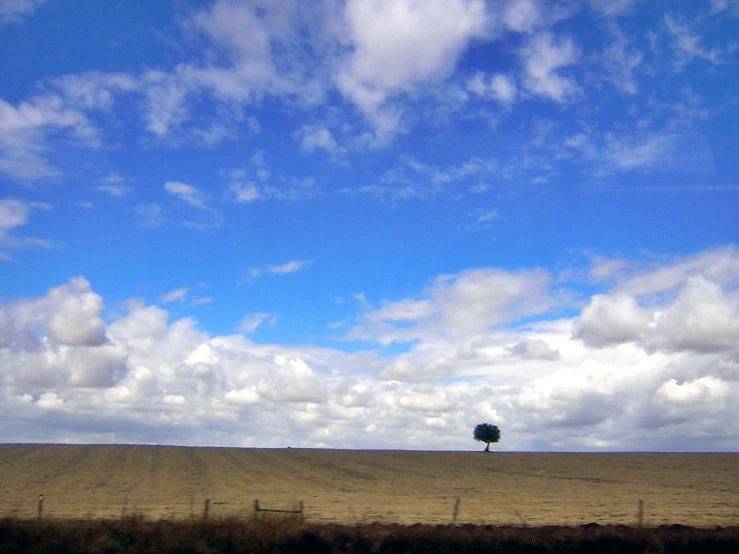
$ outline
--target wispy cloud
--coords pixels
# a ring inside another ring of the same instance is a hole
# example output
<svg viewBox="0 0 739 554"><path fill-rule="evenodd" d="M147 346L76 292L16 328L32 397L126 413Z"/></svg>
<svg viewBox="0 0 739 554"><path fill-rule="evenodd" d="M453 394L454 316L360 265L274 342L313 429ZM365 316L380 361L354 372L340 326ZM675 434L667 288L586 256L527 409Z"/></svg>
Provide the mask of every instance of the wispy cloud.
<svg viewBox="0 0 739 554"><path fill-rule="evenodd" d="M133 187L125 185L125 179L117 173L112 173L98 181L102 184L95 187L95 190L108 194L114 197L123 197L133 192Z"/></svg>
<svg viewBox="0 0 739 554"><path fill-rule="evenodd" d="M194 186L179 182L173 181L165 183L164 187L166 191L186 203L199 209L205 210L209 210L209 209L205 202L205 195Z"/></svg>
<svg viewBox="0 0 739 554"><path fill-rule="evenodd" d="M665 24L673 39L673 49L675 56L675 60L673 66L676 71L682 71L686 65L695 59L703 59L714 64L720 63L720 54L718 49L707 49L701 46L702 37L695 32L690 24L667 13L664 17Z"/></svg>
<svg viewBox="0 0 739 554"><path fill-rule="evenodd" d="M576 64L580 58L580 52L573 39L565 36L556 36L549 32L542 32L531 38L522 49L520 53L525 69L524 82L527 89L532 93L561 103L573 100L581 94L582 90L573 77L562 73L562 69Z"/></svg>
<svg viewBox="0 0 739 554"><path fill-rule="evenodd" d="M15 249L20 249L30 247L36 247L53 248L56 244L54 240L15 236L12 231L27 224L33 211L52 209L50 204L41 202L30 202L9 198L0 200L0 247ZM7 252L0 252L2 261L9 261L13 257Z"/></svg>
<svg viewBox="0 0 739 554"><path fill-rule="evenodd" d="M483 209L468 213L466 217L466 221L459 226L461 229L469 231L476 231L486 229L491 227L493 221L499 220L501 217L497 208L487 209L488 210Z"/></svg>
<svg viewBox="0 0 739 554"><path fill-rule="evenodd" d="M147 203L137 205L132 208L132 212L137 216L137 227L144 228L152 229L161 227L167 219L165 210L158 203Z"/></svg>
<svg viewBox="0 0 739 554"><path fill-rule="evenodd" d="M45 3L48 0L3 0L0 4L0 23L6 24L11 23L18 23L22 22L24 18L31 16L37 7Z"/></svg>
<svg viewBox="0 0 739 554"><path fill-rule="evenodd" d="M266 322L268 325L273 326L277 320L277 316L268 313L260 312L258 313L250 314L244 317L239 326L238 330L243 333L250 334L256 331L256 329Z"/></svg>
<svg viewBox="0 0 739 554"><path fill-rule="evenodd" d="M192 294L193 290L207 287L206 283L202 282L192 286L181 287L171 290L164 294L158 297L158 301L164 304L176 302L185 302L189 300L189 305L194 306L200 306L210 304L215 300L211 297L200 297Z"/></svg>
<svg viewBox="0 0 739 554"><path fill-rule="evenodd" d="M184 301L189 293L190 289L189 287L182 287L170 291L159 297L159 301L163 303L169 303L177 301Z"/></svg>
<svg viewBox="0 0 739 554"><path fill-rule="evenodd" d="M95 190L109 194L110 196L119 197L123 197L133 192L133 188L128 186L122 185L100 185L95 187Z"/></svg>
<svg viewBox="0 0 739 554"><path fill-rule="evenodd" d="M208 213L209 215L208 219L204 221L196 221L189 219L182 221L184 227L200 231L204 231L216 228L221 225L223 218L222 214L215 209L206 204L207 197L201 190L194 186L180 182L175 181L165 182L164 187L165 191L174 196L186 204L193 207Z"/></svg>
<svg viewBox="0 0 739 554"><path fill-rule="evenodd" d="M274 274L272 275L282 275L297 272L306 268L312 263L309 261L290 261L280 265L267 265L256 268L249 269L249 274L253 279L264 275Z"/></svg>

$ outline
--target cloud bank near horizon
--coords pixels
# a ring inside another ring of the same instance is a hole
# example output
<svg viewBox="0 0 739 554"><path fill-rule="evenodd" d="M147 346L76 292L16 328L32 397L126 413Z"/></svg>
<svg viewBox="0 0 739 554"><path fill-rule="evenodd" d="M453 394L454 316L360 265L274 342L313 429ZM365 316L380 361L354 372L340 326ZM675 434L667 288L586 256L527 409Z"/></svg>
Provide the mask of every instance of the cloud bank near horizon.
<svg viewBox="0 0 739 554"><path fill-rule="evenodd" d="M384 301L380 307L360 309L343 339L363 340L367 348L349 352L334 348L255 343L242 333L214 337L200 329L193 318L172 319L164 307L133 299L106 311L104 300L84 277L75 277L40 297L15 300L0 309L0 361L2 365L2 428L6 440L31 441L109 442L114 433L119 441L278 447L284 445L352 448L470 449L473 425L483 421L495 422L503 431L502 450L737 450L739 379L739 252L732 246L667 260L597 260L566 279L539 268L513 272L494 268L469 270L431 280L418 297ZM411 343L409 351L384 357L378 344ZM576 293L576 283L589 281L598 292L587 296Z"/></svg>

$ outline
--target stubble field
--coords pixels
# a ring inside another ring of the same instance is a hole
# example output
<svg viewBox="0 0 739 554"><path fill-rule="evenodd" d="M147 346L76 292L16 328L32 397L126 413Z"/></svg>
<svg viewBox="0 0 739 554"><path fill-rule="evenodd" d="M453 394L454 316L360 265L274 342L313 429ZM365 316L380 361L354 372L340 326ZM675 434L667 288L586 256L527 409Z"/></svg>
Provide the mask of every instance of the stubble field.
<svg viewBox="0 0 739 554"><path fill-rule="evenodd" d="M457 523L491 524L576 525L590 522L635 525L638 500L644 501L644 525L681 523L694 526L739 525L739 454L567 454L318 450L296 449L252 449L137 446L0 445L0 517L36 518L39 495L44 494L43 518L116 518L126 514L155 519L183 519L202 516L205 499L210 499L210 516L251 517L255 499L267 508L291 508L299 501L304 501L306 521L314 523L450 523L456 498L461 499Z"/></svg>

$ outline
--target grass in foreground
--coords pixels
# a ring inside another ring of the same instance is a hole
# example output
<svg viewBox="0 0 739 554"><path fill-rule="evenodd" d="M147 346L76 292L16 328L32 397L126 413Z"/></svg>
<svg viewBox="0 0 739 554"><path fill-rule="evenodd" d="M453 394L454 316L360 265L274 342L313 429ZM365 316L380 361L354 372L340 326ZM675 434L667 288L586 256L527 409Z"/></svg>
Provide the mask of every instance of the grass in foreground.
<svg viewBox="0 0 739 554"><path fill-rule="evenodd" d="M91 553L120 554L167 553L198 554L202 553L309 554L417 554L480 554L488 552L511 553L647 553L739 553L739 527L706 529L681 526L664 526L656 528L635 528L624 526L538 527L526 528L464 525L459 527L420 525L373 524L352 526L331 524L305 525L290 519L251 521L228 519L200 522L147 521L141 518L129 518L120 520L36 521L13 519L0 519L0 553L36 553L40 554Z"/></svg>

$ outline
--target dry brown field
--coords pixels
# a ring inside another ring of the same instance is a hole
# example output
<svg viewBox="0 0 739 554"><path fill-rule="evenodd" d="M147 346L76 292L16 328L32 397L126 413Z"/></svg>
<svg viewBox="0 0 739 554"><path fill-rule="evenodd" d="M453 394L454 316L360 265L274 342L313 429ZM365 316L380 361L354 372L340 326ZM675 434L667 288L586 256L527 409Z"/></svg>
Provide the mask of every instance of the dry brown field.
<svg viewBox="0 0 739 554"><path fill-rule="evenodd" d="M456 498L461 499L457 523L494 524L520 524L523 517L529 525L577 525L590 522L635 525L639 499L644 501L644 525L681 523L694 526L739 525L739 454L579 454L320 450L304 449L253 449L102 445L0 445L0 517L36 518L39 494L45 495L43 518L113 518L132 514L155 519L183 519L202 516L205 500L210 499L210 516L251 517L256 498L264 508L290 508L303 500L307 522L368 523L372 522L423 523L450 523Z"/></svg>

